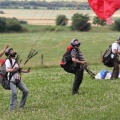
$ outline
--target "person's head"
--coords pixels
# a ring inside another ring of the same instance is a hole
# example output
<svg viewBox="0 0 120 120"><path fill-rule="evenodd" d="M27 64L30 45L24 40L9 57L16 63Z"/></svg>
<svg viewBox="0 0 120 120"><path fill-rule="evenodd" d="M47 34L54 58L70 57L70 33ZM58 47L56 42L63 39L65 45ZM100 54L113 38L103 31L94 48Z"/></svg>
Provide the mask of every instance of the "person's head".
<svg viewBox="0 0 120 120"><path fill-rule="evenodd" d="M76 38L72 40L71 43L72 47L79 47L81 43L77 40L79 39L76 39Z"/></svg>
<svg viewBox="0 0 120 120"><path fill-rule="evenodd" d="M120 44L120 35L117 39L118 44Z"/></svg>
<svg viewBox="0 0 120 120"><path fill-rule="evenodd" d="M5 52L5 55L8 57L16 57L14 56L18 53L14 52L13 48L7 48Z"/></svg>

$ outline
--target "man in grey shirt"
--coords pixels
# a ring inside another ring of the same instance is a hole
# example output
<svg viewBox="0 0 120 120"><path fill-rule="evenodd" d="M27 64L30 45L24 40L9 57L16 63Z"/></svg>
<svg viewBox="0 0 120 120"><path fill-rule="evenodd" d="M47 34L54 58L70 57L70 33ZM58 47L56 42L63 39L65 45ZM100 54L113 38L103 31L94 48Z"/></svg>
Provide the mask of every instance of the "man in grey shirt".
<svg viewBox="0 0 120 120"><path fill-rule="evenodd" d="M72 95L77 94L78 94L78 92L80 85L81 84L83 79L83 75L84 69L83 70L80 66L87 64L86 63L84 59L83 55L79 48L80 44L81 43L77 40L79 39L73 39L71 42L71 44L73 48L71 52L72 60L73 61L75 65L75 69L74 74L75 75L72 91Z"/></svg>

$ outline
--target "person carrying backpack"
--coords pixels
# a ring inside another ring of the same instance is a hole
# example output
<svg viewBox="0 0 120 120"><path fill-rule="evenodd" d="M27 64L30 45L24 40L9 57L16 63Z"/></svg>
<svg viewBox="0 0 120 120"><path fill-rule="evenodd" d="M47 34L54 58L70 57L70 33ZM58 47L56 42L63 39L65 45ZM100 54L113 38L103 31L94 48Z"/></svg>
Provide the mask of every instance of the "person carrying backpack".
<svg viewBox="0 0 120 120"><path fill-rule="evenodd" d="M6 61L5 59L6 72L8 72L8 81L10 78L10 87L11 93L10 106L9 110L11 111L15 109L17 101L17 88L16 90L17 86L22 92L22 96L19 106L19 108L24 108L24 104L25 105L28 94L28 90L24 83L22 81L20 75L21 72L26 73L30 72L28 71L30 70L22 70L19 65L17 59L16 61L15 57L17 53L15 52L14 51L12 48L7 48L5 52L5 54L7 57Z"/></svg>
<svg viewBox="0 0 120 120"><path fill-rule="evenodd" d="M80 67L86 64L86 61L85 61L82 53L79 48L80 44L82 44L78 41L79 40L75 38L75 40L74 38L71 42L71 44L73 48L71 52L72 61L73 61L75 69L73 74L75 75L74 82L73 81L72 95L78 94L78 92L80 85L81 84L83 79L83 75L84 69Z"/></svg>
<svg viewBox="0 0 120 120"><path fill-rule="evenodd" d="M112 72L111 79L111 80L116 79L118 78L119 72L119 62L120 48L120 36L119 38L118 36L117 41L115 41L112 45L112 53L114 54L111 55L112 61L114 66L112 67L114 67Z"/></svg>

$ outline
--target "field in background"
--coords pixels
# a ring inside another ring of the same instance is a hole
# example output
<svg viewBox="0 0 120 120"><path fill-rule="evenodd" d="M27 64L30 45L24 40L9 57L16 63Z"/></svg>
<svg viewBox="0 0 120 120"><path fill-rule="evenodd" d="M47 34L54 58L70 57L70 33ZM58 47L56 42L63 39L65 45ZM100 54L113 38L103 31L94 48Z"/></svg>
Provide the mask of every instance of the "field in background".
<svg viewBox="0 0 120 120"><path fill-rule="evenodd" d="M83 52L87 62L90 64L101 64L101 55L105 50L112 42L116 40L116 39L119 35L119 32L112 32L108 30L108 31L106 34L105 31L109 28L103 27L94 27L91 32L76 32L68 30L68 31L63 29L61 27L58 29L62 31L47 31L41 30L37 33L35 32L31 33L16 33L0 34L0 41L2 41L0 45L1 49L5 43L7 43L17 51L20 56L21 60L22 58L22 63L24 63L30 50L33 49L37 50L38 52L38 54L28 62L26 66L36 67L41 66L41 55L43 55L43 65L48 66L59 66L60 61L63 54L66 50L66 48L69 44L70 46L70 42L73 38L77 38L79 39L81 43L81 47L80 47L82 51ZM33 31L35 29L39 30L39 26L28 26L32 28L33 27ZM42 29L44 29L45 26L44 25Z"/></svg>
<svg viewBox="0 0 120 120"><path fill-rule="evenodd" d="M15 17L20 20L26 20L29 24L44 25L55 25L55 20L57 15L61 14L66 15L67 18L69 19L68 24L69 26L71 23L71 16L72 18L73 14L77 13L82 14L89 14L91 20L89 21L93 21L92 20L95 15L95 13L91 10L33 10L25 9L27 10L23 9L3 9L2 12L3 10L5 14L0 14L1 17L11 17L9 18ZM120 17L120 10L119 10L115 12L113 16L113 20L119 17Z"/></svg>

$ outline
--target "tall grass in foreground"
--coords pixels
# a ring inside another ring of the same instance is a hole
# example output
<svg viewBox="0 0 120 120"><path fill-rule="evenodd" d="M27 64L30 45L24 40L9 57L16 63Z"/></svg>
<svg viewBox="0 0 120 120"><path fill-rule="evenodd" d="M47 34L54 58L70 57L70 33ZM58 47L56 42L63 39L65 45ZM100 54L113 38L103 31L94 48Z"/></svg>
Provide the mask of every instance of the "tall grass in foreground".
<svg viewBox="0 0 120 120"><path fill-rule="evenodd" d="M0 89L0 120L119 120L120 118L120 113L119 115L120 107L120 102L119 104L120 98L120 80L97 80L91 79L89 75L85 72L84 77L84 79L79 91L79 95L76 95L72 96L71 93L72 85L74 77L72 74L68 74L65 72L60 68L54 67L49 68L34 69L28 74L23 74L22 77L24 82L27 86L29 90L29 94L25 108L23 110L21 109L16 108L16 110L12 112L8 112L9 103L10 91L5 91L1 86ZM91 69L95 70L96 69L97 70L102 68L99 66L91 66ZM21 95L20 91L18 91L18 103L19 103Z"/></svg>

